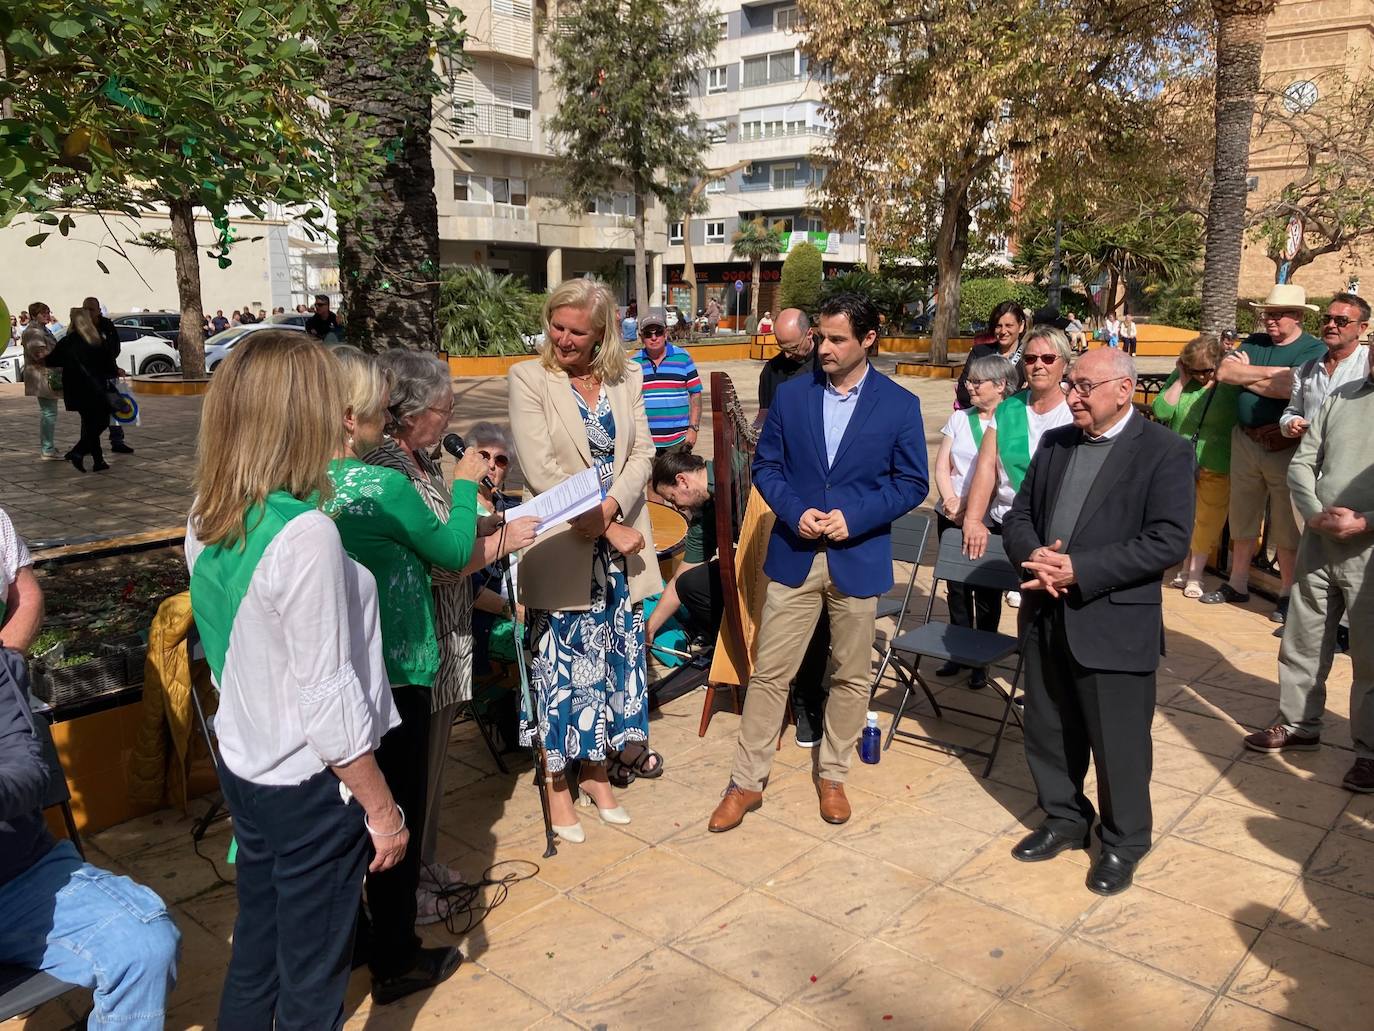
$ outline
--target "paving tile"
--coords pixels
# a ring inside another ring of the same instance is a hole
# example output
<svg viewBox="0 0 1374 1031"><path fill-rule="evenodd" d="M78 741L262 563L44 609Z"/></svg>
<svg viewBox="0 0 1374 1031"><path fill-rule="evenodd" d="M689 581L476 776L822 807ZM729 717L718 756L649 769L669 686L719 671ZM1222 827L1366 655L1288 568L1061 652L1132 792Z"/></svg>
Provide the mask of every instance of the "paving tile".
<svg viewBox="0 0 1374 1031"><path fill-rule="evenodd" d="M1369 967L1292 939L1271 929L1262 934L1228 990L1228 996L1277 1016L1292 1018L1310 1026L1325 1029L1357 1029L1370 1027L1370 1014L1374 1007L1374 981Z"/></svg>
<svg viewBox="0 0 1374 1031"><path fill-rule="evenodd" d="M769 818L816 837L831 838L840 832L843 826L826 823L819 814L819 800L815 782L810 770L794 770L783 776L775 767L775 777L766 790L764 805ZM872 812L884 801L881 797L847 782L845 791L853 812L851 819L862 819Z"/></svg>
<svg viewBox="0 0 1374 1031"><path fill-rule="evenodd" d="M373 1007L370 999L365 995L345 1024L345 1028L359 1030L364 1028L429 1029L453 1028L467 1025L473 1013L481 1013L487 1026L498 1028L527 1028L549 1015L551 1010L526 993L488 972L475 963L465 962L445 985L382 1007Z"/></svg>
<svg viewBox="0 0 1374 1031"><path fill-rule="evenodd" d="M1011 858L1010 850L1022 836L1018 833L996 839L961 868L946 883L964 893L1019 914L1039 924L1061 930L1068 928L1100 899L1085 887L1086 858L1074 863L1074 857L1084 857L1082 852L1065 853L1051 862L1023 863Z"/></svg>
<svg viewBox="0 0 1374 1031"><path fill-rule="evenodd" d="M1077 937L1151 965L1213 991L1220 989L1258 935L1256 928L1236 925L1229 919L1139 887L1105 900L1084 919L1074 931Z"/></svg>
<svg viewBox="0 0 1374 1031"><path fill-rule="evenodd" d="M585 1026L641 1028L659 1026L681 1029L711 1029L724 1026L747 1027L775 1010L775 1003L745 989L732 980L670 949L661 949L647 955L592 992L566 1008L565 1014Z"/></svg>
<svg viewBox="0 0 1374 1031"><path fill-rule="evenodd" d="M653 780L638 780L627 789L616 794L632 817L632 822L623 828L625 832L648 843L657 844L676 834L685 828L699 826L707 821L719 799L720 791L705 791L682 784L666 775Z"/></svg>
<svg viewBox="0 0 1374 1031"><path fill-rule="evenodd" d="M977 1031L1063 1031L1065 1024L1013 1002L1002 1002L979 1027Z"/></svg>
<svg viewBox="0 0 1374 1031"><path fill-rule="evenodd" d="M596 816L586 816L588 810L578 808L586 838L584 842L575 844L559 841L557 855L544 860L542 854L546 846L546 838L542 828L503 847L502 858L523 859L539 864L539 879L560 890L569 889L588 880L647 847L644 842L615 827L602 824Z"/></svg>
<svg viewBox="0 0 1374 1031"><path fill-rule="evenodd" d="M1237 763L1227 771L1222 780L1211 792L1212 796L1324 828L1331 826L1350 800L1350 792L1312 780L1295 777L1285 772L1246 763Z"/></svg>
<svg viewBox="0 0 1374 1031"><path fill-rule="evenodd" d="M479 964L551 1008L561 1009L653 950L655 943L615 920L571 899L558 898L506 924L500 937L481 958Z"/></svg>
<svg viewBox="0 0 1374 1031"><path fill-rule="evenodd" d="M852 784L855 788L869 792L881 798L914 801L921 782L945 764L950 757L934 751L917 749L905 743L895 742L892 748L883 752L880 762L875 765L856 763L852 765L847 785Z"/></svg>
<svg viewBox="0 0 1374 1031"><path fill-rule="evenodd" d="M1284 902L1272 925L1273 930L1313 946L1374 966L1374 898L1349 892L1318 881L1304 878L1299 880L1295 890ZM1367 879L1363 887L1368 890Z"/></svg>
<svg viewBox="0 0 1374 1031"><path fill-rule="evenodd" d="M836 1028L926 1028L951 1029L972 1027L998 1001L996 996L933 966L923 963L881 942L869 941L860 945L819 976L794 1001L795 1006Z"/></svg>
<svg viewBox="0 0 1374 1031"><path fill-rule="evenodd" d="M942 879L964 863L975 851L989 840L989 836L919 808L896 802L887 802L864 820L851 820L835 841L933 880Z"/></svg>
<svg viewBox="0 0 1374 1031"><path fill-rule="evenodd" d="M1069 939L1058 946L1011 996L1013 1000L1083 1031L1097 1031L1108 1027L1116 1031L1158 1031L1162 1028L1186 1028L1194 1025L1212 998L1210 993L1167 974L1084 941Z"/></svg>
<svg viewBox="0 0 1374 1031"><path fill-rule="evenodd" d="M1240 759L1248 764L1271 770L1280 770L1301 778L1339 787L1355 758L1352 752L1329 745L1315 751L1304 751L1281 753L1263 753L1245 750L1240 755ZM1364 796L1373 800L1374 796Z"/></svg>
<svg viewBox="0 0 1374 1031"><path fill-rule="evenodd" d="M1224 718L1251 729L1258 729L1271 725L1277 710L1276 700L1195 681L1192 685L1181 687L1178 692L1162 702L1168 707L1202 715Z"/></svg>
<svg viewBox="0 0 1374 1031"><path fill-rule="evenodd" d="M1297 1031L1307 1025L1297 1024L1283 1018L1226 998L1219 1001L1202 1026L1208 1031Z"/></svg>
<svg viewBox="0 0 1374 1031"><path fill-rule="evenodd" d="M725 833L709 833L706 817L667 840L662 847L743 884L752 884L767 878L804 853L820 845L819 840L756 812L746 816L740 827Z"/></svg>
<svg viewBox="0 0 1374 1031"><path fill-rule="evenodd" d="M1374 842L1341 834L1330 834L1321 844L1312 857L1306 872L1307 877L1354 892L1371 893L1370 873L1374 868Z"/></svg>
<svg viewBox="0 0 1374 1031"><path fill-rule="evenodd" d="M750 1031L820 1031L827 1026L795 1008L788 1006L780 1006L753 1027Z"/></svg>
<svg viewBox="0 0 1374 1031"><path fill-rule="evenodd" d="M787 902L803 911L826 920L856 934L870 936L890 921L920 894L931 886L932 882L901 868L828 841L798 858L758 885L758 890Z"/></svg>
<svg viewBox="0 0 1374 1031"><path fill-rule="evenodd" d="M1313 826L1268 815L1254 809L1215 798L1207 797L1200 800L1172 830L1173 834L1212 848L1294 873L1299 872L1322 839L1325 832Z"/></svg>
<svg viewBox="0 0 1374 1031"><path fill-rule="evenodd" d="M761 893L750 892L732 901L674 943L678 950L778 1003L787 1001L808 985L810 976L819 976L834 964L837 958L860 941L859 937Z"/></svg>
<svg viewBox="0 0 1374 1031"><path fill-rule="evenodd" d="M1337 822L1336 828L1343 833L1358 837L1374 843L1374 794L1357 794L1351 798L1346 809Z"/></svg>
<svg viewBox="0 0 1374 1031"><path fill-rule="evenodd" d="M1222 774L1232 763L1232 759L1209 755L1191 747L1183 747L1157 740L1153 746L1152 785L1163 785L1195 793L1205 792L1214 785Z"/></svg>
<svg viewBox="0 0 1374 1031"><path fill-rule="evenodd" d="M1031 922L1025 918L939 885L920 897L876 938L919 959L932 964L1000 995L1019 983L1059 939L1059 932Z"/></svg>
<svg viewBox="0 0 1374 1031"><path fill-rule="evenodd" d="M741 884L665 850L650 848L586 882L571 892L572 897L622 922L658 942L668 942L695 927L703 918L746 890Z"/></svg>
<svg viewBox="0 0 1374 1031"><path fill-rule="evenodd" d="M1210 715L1205 715L1159 705L1151 728L1154 741L1197 750L1222 758L1235 758L1243 749L1243 737L1249 731L1233 721Z"/></svg>
<svg viewBox="0 0 1374 1031"><path fill-rule="evenodd" d="M913 787L913 791L900 799L927 811L939 814L970 828L991 833L1000 833L1036 808L1035 796L1030 792L974 775L961 764L941 768Z"/></svg>
<svg viewBox="0 0 1374 1031"><path fill-rule="evenodd" d="M1135 878L1135 884L1258 929L1264 927L1296 881L1296 873L1281 870L1169 834L1157 841L1149 855L1141 862Z"/></svg>

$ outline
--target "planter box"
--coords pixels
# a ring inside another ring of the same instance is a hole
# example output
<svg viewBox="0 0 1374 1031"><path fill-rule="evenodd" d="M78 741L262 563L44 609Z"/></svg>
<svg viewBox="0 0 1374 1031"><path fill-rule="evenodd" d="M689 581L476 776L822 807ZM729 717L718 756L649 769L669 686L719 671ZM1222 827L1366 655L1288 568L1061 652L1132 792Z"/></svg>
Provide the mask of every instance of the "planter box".
<svg viewBox="0 0 1374 1031"><path fill-rule="evenodd" d="M447 360L451 375L455 377L482 377L505 376L511 367L522 362L539 359L536 354L521 354L519 355L469 356L449 356Z"/></svg>
<svg viewBox="0 0 1374 1031"><path fill-rule="evenodd" d="M52 705L67 704L95 697L125 686L128 664L125 654L102 654L74 666L56 667L41 659L33 660L30 665L31 693Z"/></svg>
<svg viewBox="0 0 1374 1031"><path fill-rule="evenodd" d="M135 376L131 378L134 393L144 395L183 396L203 396L208 390L210 381L208 377L196 379L186 379L179 373L142 376Z"/></svg>
<svg viewBox="0 0 1374 1031"><path fill-rule="evenodd" d="M894 373L899 376L915 376L919 377L952 379L957 378L962 368L962 364L933 366L927 363L917 362L898 362Z"/></svg>
<svg viewBox="0 0 1374 1031"><path fill-rule="evenodd" d="M141 634L132 634L111 642L100 644L101 654L115 658L124 667L123 685L141 685L144 680L144 669L148 646L146 641Z"/></svg>

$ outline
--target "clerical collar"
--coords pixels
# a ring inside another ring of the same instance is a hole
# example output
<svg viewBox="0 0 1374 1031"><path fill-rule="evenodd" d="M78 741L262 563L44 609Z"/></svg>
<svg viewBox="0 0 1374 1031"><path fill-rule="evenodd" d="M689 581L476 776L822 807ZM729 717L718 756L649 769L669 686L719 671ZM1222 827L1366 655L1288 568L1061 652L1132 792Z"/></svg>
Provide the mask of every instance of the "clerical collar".
<svg viewBox="0 0 1374 1031"><path fill-rule="evenodd" d="M1128 409L1123 417L1103 434L1099 436L1093 436L1085 430L1083 434L1084 438L1087 443L1101 443L1117 438L1133 416L1132 410Z"/></svg>

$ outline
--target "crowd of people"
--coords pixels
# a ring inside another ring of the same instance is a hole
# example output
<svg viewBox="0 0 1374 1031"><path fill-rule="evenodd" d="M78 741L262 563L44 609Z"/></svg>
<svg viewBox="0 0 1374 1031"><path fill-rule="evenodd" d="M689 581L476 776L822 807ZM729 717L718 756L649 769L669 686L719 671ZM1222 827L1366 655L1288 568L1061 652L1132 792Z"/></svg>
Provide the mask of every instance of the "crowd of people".
<svg viewBox="0 0 1374 1031"><path fill-rule="evenodd" d="M648 656L665 624L681 617L691 636L713 640L723 612L711 466L695 453L703 386L690 354L670 343L663 309L634 313L634 351L608 287L576 278L549 291L540 354L508 373L510 427L479 423L464 447L444 437L455 413L449 369L431 354L321 348L309 333L262 330L235 348L218 370L205 401L186 548L192 612L220 698L215 724L237 849L238 914L218 1018L225 1028L339 1025L351 969L367 964L375 1003L387 1005L452 977L464 958L456 947L425 945L415 928L439 920L462 873L442 864L437 840L450 729L504 623L512 656L528 646L530 692L519 701L518 734L545 772L551 831L568 845L586 841L580 815L623 826L634 819L616 790L665 769L650 743ZM958 530L970 561L984 557L994 534L1023 576L1017 623L1024 658L1024 747L1044 818L1011 851L1015 860L1037 863L1101 839L1085 885L1103 896L1127 890L1152 841L1151 736L1166 579L1198 603L1244 602L1261 517L1282 569L1279 722L1244 739L1261 752L1319 748L1326 686L1342 618L1369 621L1364 579L1374 547L1374 484L1365 418L1374 417L1368 304L1351 293L1330 300L1319 341L1300 330L1306 300L1297 287L1279 287L1257 307L1264 329L1233 349L1206 333L1188 343L1148 415L1133 402L1141 380L1129 345L1076 352L1071 332L1033 320L1013 302L991 313L992 341L968 357L930 469L920 401L872 366L880 314L868 299L849 293L771 319L780 351L760 371L762 422L752 480L774 515L764 563L767 584L733 764L708 830L734 832L763 802L789 696L801 747L814 747L817 817L833 825L850 820L847 774L868 711L877 602L893 585L891 525L937 490L939 531ZM95 988L97 1022L156 1028L175 973L177 930L153 892L86 863L42 828L37 747L21 655L41 626L42 602L23 543L0 512L5 611L0 641L0 908L19 917L0 931L0 961L26 963ZM109 413L91 399L108 373L100 322L84 307L71 312L72 334L43 354L84 426L73 464L94 456ZM543 528L536 516L507 520L502 485L514 459L534 497L591 470L602 499L571 520ZM1374 791L1374 644L1352 634L1352 791ZM655 556L650 496L691 519L686 560L665 585ZM950 622L995 631L1003 613L999 592L948 584ZM1228 519L1233 540L1229 580L1208 593L1203 570ZM987 674L949 661L934 674L983 688ZM56 939L99 922L79 957ZM1083 791L1089 762L1097 768L1096 804Z"/></svg>

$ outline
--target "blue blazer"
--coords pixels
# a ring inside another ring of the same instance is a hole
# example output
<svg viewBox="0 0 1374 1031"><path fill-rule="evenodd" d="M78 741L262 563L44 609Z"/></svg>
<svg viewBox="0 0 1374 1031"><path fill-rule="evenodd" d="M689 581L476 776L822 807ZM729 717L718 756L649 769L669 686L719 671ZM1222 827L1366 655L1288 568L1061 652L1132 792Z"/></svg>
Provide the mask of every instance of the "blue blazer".
<svg viewBox="0 0 1374 1031"><path fill-rule="evenodd" d="M758 442L752 469L752 480L777 517L769 542L764 568L769 579L798 588L809 574L816 552L825 545L830 576L841 592L852 597L873 597L885 593L893 584L890 528L892 521L922 504L928 493L927 447L918 398L871 367L832 466L827 462L822 414L825 374L796 377L778 387ZM802 514L811 507L826 512L837 508L845 515L849 538L840 543L802 538L796 531Z"/></svg>

